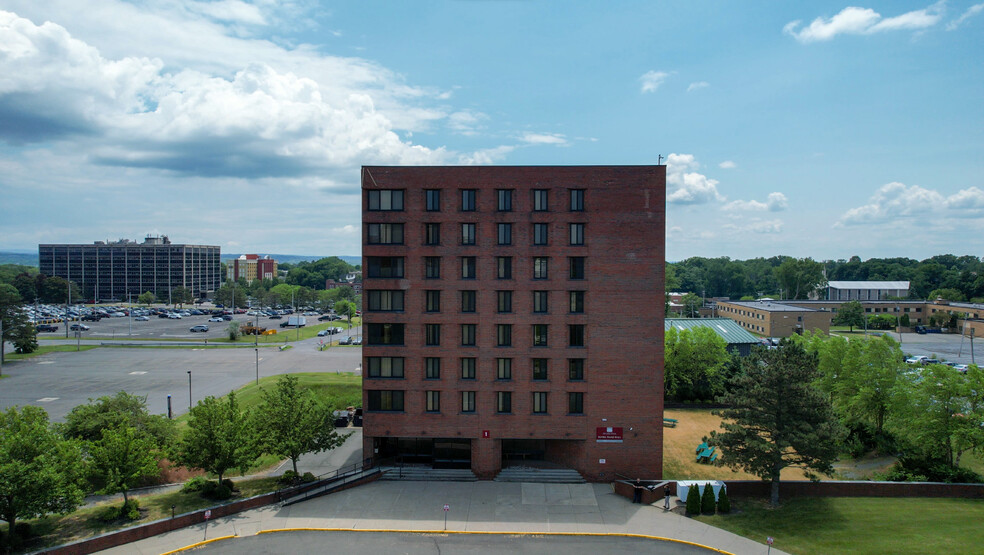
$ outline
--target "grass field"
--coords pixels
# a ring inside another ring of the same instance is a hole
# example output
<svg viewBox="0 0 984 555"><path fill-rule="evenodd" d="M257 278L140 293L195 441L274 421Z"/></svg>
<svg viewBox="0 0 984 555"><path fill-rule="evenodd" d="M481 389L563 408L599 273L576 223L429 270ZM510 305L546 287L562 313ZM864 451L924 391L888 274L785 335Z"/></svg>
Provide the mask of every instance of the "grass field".
<svg viewBox="0 0 984 555"><path fill-rule="evenodd" d="M301 340L317 337L317 333L321 330L336 326L344 330L357 327L361 324L361 319L357 317L350 323L343 320L331 322L316 323L299 328L279 328L279 322L274 327L264 326L262 320L260 326L276 330L277 334L254 336L241 336L235 343L282 343ZM325 343L339 341L341 333L331 336L325 336ZM230 342L227 335L221 338L210 339L210 342Z"/></svg>

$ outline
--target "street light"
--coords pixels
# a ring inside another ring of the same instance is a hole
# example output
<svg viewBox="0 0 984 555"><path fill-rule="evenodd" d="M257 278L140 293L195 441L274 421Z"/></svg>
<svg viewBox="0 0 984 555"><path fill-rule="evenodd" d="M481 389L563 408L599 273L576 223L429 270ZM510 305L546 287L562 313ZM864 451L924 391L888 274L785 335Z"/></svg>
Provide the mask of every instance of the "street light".
<svg viewBox="0 0 984 555"><path fill-rule="evenodd" d="M255 348L256 360L256 383L258 386L258 381L259 377L258 372L258 347Z"/></svg>
<svg viewBox="0 0 984 555"><path fill-rule="evenodd" d="M191 410L192 406L192 380L191 382L192 372L189 370L187 371L189 383L189 410Z"/></svg>

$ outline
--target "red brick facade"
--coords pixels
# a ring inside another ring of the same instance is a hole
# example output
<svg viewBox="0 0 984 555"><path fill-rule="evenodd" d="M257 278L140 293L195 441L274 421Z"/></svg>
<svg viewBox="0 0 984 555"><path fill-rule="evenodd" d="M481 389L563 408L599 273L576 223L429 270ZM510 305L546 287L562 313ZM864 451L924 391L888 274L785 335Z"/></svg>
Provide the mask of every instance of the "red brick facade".
<svg viewBox="0 0 984 555"><path fill-rule="evenodd" d="M433 446L433 460L469 465L480 478L490 479L501 469L504 456L539 458L576 469L591 480L611 480L617 473L658 479L662 466L662 446L665 166L576 167L363 167L364 400L364 452L378 461ZM598 427L622 428L621 442L598 442ZM474 259L475 277L462 278L463 258ZM434 257L440 277L427 277L425 257ZM462 358L475 360L475 378L462 373ZM462 190L474 191L474 210L463 204ZM436 333L439 325L439 345L427 345L428 325ZM571 373L571 360L583 360L583 378ZM475 291L474 312L462 299L462 292ZM510 394L511 407L499 411L500 392ZM462 392L474 392L474 409L463 404ZM534 345L534 334L546 330L546 345ZM474 244L461 244L472 232L462 224L474 224ZM580 259L584 262L584 276L570 273ZM427 210L427 191L441 203ZM505 300L498 292L511 292L511 306L499 307ZM500 376L500 364L511 366L509 376ZM583 396L583 407L577 407L571 393ZM499 278L499 269L508 266L512 272ZM402 362L402 375L388 366ZM584 346L570 346L582 334ZM402 340L389 333L402 330Z"/></svg>

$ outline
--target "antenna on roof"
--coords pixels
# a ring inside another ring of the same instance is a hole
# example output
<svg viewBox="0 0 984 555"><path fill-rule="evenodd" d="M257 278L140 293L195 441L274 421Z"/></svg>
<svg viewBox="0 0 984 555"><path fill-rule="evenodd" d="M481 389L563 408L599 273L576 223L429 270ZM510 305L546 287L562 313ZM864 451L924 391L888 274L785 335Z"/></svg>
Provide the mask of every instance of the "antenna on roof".
<svg viewBox="0 0 984 555"><path fill-rule="evenodd" d="M662 160L663 158L661 154L659 155L658 156L658 160L657 165L662 165Z"/></svg>

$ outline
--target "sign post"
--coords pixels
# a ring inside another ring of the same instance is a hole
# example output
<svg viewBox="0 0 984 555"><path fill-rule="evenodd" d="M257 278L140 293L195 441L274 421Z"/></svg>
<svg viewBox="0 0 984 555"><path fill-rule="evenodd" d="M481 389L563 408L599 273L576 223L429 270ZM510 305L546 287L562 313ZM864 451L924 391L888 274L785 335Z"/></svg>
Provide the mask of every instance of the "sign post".
<svg viewBox="0 0 984 555"><path fill-rule="evenodd" d="M767 536L767 542L768 548L767 553L771 553L771 547L774 541L774 538L770 536Z"/></svg>
<svg viewBox="0 0 984 555"><path fill-rule="evenodd" d="M446 532L447 528L447 517L448 513L450 510L450 506L449 504L445 504L443 505L444 517L444 529Z"/></svg>
<svg viewBox="0 0 984 555"><path fill-rule="evenodd" d="M205 511L204 515L205 523L205 529L203 539L204 542L207 538L207 532L208 520L210 519L211 515L211 511L210 509Z"/></svg>

